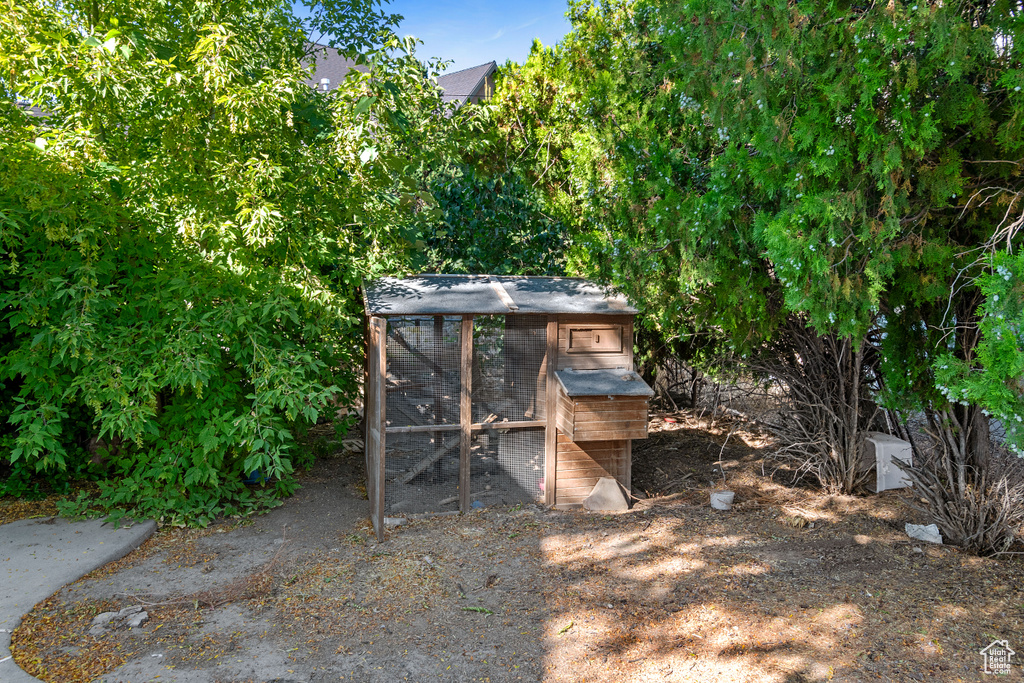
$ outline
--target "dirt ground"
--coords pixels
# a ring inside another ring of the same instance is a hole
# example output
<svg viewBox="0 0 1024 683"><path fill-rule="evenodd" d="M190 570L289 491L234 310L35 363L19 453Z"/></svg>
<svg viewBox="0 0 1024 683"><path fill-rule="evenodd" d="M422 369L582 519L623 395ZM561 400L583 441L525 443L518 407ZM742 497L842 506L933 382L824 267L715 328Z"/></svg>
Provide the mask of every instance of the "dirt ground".
<svg viewBox="0 0 1024 683"><path fill-rule="evenodd" d="M223 521L204 531L161 530L137 552L92 574L36 606L14 635L13 652L21 667L47 681L549 681L987 681L979 651L997 639L1024 653L1024 565L1019 554L988 560L908 539L902 525L925 522L894 492L864 497L841 497L789 486L765 458L771 446L757 434L678 415L653 422L651 439L634 443L633 485L644 497L629 512L616 515L547 511L537 507L490 508L467 515L418 519L389 531L385 543L373 541L362 493L362 455L344 452L322 460L302 478L303 488L284 505L256 518ZM88 636L93 615L133 605L143 605L151 618L139 628ZM707 494L722 483L722 473L737 502L729 513L710 510ZM1024 679L1016 660L1010 675L996 680Z"/></svg>

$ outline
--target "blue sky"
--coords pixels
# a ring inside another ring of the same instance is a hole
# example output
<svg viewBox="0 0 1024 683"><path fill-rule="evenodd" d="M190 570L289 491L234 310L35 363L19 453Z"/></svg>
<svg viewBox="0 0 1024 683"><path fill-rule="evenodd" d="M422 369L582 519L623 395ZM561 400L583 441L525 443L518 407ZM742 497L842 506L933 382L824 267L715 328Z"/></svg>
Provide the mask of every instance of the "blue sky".
<svg viewBox="0 0 1024 683"><path fill-rule="evenodd" d="M397 32L401 35L412 35L422 41L417 54L423 62L432 57L439 57L455 62L448 68L450 72L495 60L500 65L509 59L522 63L528 55L533 39L538 37L545 46L555 45L571 28L564 15L567 8L566 0L436 0L393 0L383 7L384 11L402 15L404 19Z"/></svg>

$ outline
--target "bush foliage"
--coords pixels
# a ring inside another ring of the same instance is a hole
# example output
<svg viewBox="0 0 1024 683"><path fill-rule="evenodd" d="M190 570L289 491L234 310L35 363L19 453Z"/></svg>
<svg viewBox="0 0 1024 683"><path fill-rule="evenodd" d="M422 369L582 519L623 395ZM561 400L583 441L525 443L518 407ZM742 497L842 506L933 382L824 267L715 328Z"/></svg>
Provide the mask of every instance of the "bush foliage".
<svg viewBox="0 0 1024 683"><path fill-rule="evenodd" d="M0 235L4 256L0 304L5 324L1 371L7 398L9 460L23 481L25 472L78 472L90 458L106 471L102 504L111 510L204 525L215 514L244 512L274 494L292 490L296 437L338 403L355 400L362 357L361 278L403 269L415 242L418 173L426 161L449 156L470 116L443 117L440 97L407 42L390 34L387 18L370 11L354 24L350 10L373 10L377 3L332 3L329 8L350 23L336 32L363 48L367 74L354 71L327 96L310 89L302 60L308 47L303 27L287 6L276 2L162 3L139 1L106 4L9 2L0 18ZM248 489L239 476L257 470L277 484L269 489ZM15 94L40 106L48 115L32 118L13 102Z"/></svg>

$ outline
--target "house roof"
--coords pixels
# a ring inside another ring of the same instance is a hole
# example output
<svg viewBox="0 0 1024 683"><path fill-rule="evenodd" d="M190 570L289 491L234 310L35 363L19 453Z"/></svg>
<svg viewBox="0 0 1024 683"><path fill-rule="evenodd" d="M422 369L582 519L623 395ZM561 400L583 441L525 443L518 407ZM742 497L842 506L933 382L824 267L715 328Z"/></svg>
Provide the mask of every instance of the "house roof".
<svg viewBox="0 0 1024 683"><path fill-rule="evenodd" d="M17 106L30 115L34 117L45 118L51 115L38 106L27 100L17 99Z"/></svg>
<svg viewBox="0 0 1024 683"><path fill-rule="evenodd" d="M487 63L439 76L436 81L443 91L443 102L458 102L460 106L466 102L470 96L477 92L486 78L497 70L497 66L495 60Z"/></svg>
<svg viewBox="0 0 1024 683"><path fill-rule="evenodd" d="M630 315L638 313L623 296L588 280L571 278L479 275L422 275L403 279L383 278L364 284L365 308L367 315L388 316L415 315L456 315L561 314Z"/></svg>
<svg viewBox="0 0 1024 683"><path fill-rule="evenodd" d="M635 371L620 368L612 369L575 370L568 369L555 372L557 380L568 397L601 396L653 397L654 392Z"/></svg>
<svg viewBox="0 0 1024 683"><path fill-rule="evenodd" d="M310 56L302 62L304 66L314 65L313 77L306 81L311 87L319 87L323 78L329 79L329 88L333 89L339 85L353 69L366 74L369 70L369 66L362 64L358 64L353 60L346 58L338 49L315 43L312 47Z"/></svg>

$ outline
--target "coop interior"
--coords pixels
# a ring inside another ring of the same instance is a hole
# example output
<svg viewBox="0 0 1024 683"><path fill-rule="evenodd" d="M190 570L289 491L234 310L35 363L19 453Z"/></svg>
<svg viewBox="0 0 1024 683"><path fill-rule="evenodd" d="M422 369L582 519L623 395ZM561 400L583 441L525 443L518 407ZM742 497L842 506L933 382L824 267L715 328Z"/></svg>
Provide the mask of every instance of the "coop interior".
<svg viewBox="0 0 1024 683"><path fill-rule="evenodd" d="M632 313L628 305L589 282L550 278L487 278L472 275L382 281L367 288L368 341L366 394L368 495L379 538L388 518L530 503L569 507L583 504L601 478L612 478L628 493L630 482L631 438L646 438L648 400L653 393L632 369Z"/></svg>
<svg viewBox="0 0 1024 683"><path fill-rule="evenodd" d="M387 515L459 510L460 453L461 317L425 316L388 318L384 508ZM530 316L477 316L473 320L471 398L473 428L469 453L470 505L512 505L543 500L544 458L546 317Z"/></svg>

